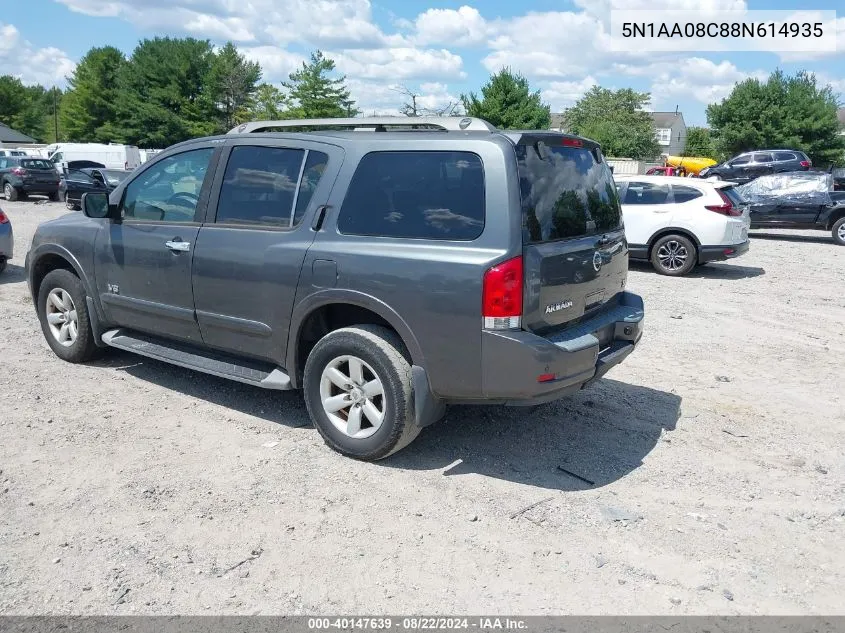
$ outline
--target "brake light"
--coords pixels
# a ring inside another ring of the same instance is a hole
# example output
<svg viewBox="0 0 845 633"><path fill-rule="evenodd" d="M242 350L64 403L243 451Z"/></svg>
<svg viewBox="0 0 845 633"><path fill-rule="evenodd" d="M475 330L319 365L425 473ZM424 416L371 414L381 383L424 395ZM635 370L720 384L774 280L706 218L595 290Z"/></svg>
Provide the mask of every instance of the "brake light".
<svg viewBox="0 0 845 633"><path fill-rule="evenodd" d="M9 223L9 220L5 213L1 210L0 211L0 224L4 224Z"/></svg>
<svg viewBox="0 0 845 633"><path fill-rule="evenodd" d="M565 147L583 147L583 143L580 139L564 137L562 140L562 145Z"/></svg>
<svg viewBox="0 0 845 633"><path fill-rule="evenodd" d="M523 260L521 255L494 266L486 271L483 278L482 305L483 327L487 329L513 329L521 327L521 319L523 303Z"/></svg>
<svg viewBox="0 0 845 633"><path fill-rule="evenodd" d="M705 208L709 210L726 216L737 217L742 216L742 210L734 206L730 199L726 195L723 191L717 189L717 192L724 203L720 205L705 205Z"/></svg>
<svg viewBox="0 0 845 633"><path fill-rule="evenodd" d="M800 162L800 166L807 169L811 167L812 165L812 163L810 161L806 160Z"/></svg>
<svg viewBox="0 0 845 633"><path fill-rule="evenodd" d="M11 170L11 171L14 175L21 176L25 176L27 173L26 169L20 167L16 167Z"/></svg>

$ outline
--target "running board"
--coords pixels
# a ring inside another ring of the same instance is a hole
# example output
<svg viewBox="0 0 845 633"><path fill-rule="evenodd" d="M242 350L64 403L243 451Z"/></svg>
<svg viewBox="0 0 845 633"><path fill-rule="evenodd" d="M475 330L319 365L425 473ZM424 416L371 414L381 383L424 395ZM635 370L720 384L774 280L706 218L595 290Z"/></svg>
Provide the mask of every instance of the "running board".
<svg viewBox="0 0 845 633"><path fill-rule="evenodd" d="M186 368L271 390L292 390L291 379L283 370L268 363L235 358L208 350L201 350L191 346L158 339L124 329L113 329L102 334L102 341L109 346Z"/></svg>

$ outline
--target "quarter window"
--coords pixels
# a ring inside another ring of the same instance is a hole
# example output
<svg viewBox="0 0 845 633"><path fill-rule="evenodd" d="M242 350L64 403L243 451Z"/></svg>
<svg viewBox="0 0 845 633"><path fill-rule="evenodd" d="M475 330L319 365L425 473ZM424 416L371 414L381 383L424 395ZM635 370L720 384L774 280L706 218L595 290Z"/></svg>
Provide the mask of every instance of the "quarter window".
<svg viewBox="0 0 845 633"><path fill-rule="evenodd" d="M786 161L797 160L796 154L789 152L776 152L774 156L775 156L775 160L780 161Z"/></svg>
<svg viewBox="0 0 845 633"><path fill-rule="evenodd" d="M163 159L142 173L127 186L123 204L123 214L125 218L144 220L175 222L194 222L200 194L214 148L204 148L185 152Z"/></svg>
<svg viewBox="0 0 845 633"><path fill-rule="evenodd" d="M469 241L478 237L483 232L485 217L485 203L483 166L478 155L466 152L430 151L399 151L395 152L373 152L363 157L355 172L338 218L338 228L341 233L360 235L428 239Z"/></svg>

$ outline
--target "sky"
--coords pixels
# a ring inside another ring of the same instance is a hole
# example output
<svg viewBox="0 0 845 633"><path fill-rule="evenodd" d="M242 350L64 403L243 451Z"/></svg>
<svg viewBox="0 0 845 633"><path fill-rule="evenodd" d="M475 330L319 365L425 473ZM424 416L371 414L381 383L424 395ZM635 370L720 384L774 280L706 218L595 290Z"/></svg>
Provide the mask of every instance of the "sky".
<svg viewBox="0 0 845 633"><path fill-rule="evenodd" d="M64 86L76 63L91 46L114 45L129 55L139 40L159 35L192 36L221 44L231 39L246 56L262 63L265 81L280 82L317 48L336 61L338 71L346 75L352 94L365 113L396 114L404 99L397 90L402 86L421 95L418 104L434 108L458 99L463 92L478 91L490 74L506 65L526 76L556 113L570 106L594 84L613 89L629 87L651 94L651 110L682 112L688 125L706 125L706 105L726 97L735 83L749 77L765 77L776 68L812 71L845 101L845 4L840 0L751 0L525 0L486 0L477 3L419 0L0 0L0 73L18 76L25 83ZM837 33L837 51L776 53L759 52L671 53L616 52L609 45L610 9L726 9L835 10L841 11L832 27Z"/></svg>

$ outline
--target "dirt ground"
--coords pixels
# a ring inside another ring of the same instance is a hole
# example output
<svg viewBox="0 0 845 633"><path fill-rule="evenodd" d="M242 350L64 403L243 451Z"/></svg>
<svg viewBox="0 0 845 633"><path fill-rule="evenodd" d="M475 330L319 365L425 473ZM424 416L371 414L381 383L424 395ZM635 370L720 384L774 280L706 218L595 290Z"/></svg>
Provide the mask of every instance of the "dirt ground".
<svg viewBox="0 0 845 633"><path fill-rule="evenodd" d="M0 283L0 614L409 614L509 613L514 614L845 614L845 389L842 382L845 353L845 251L822 232L755 235L750 252L732 263L709 265L688 278L668 279L636 265L628 286L646 299L646 331L641 347L599 384L571 398L531 410L490 407L457 408L404 451L378 465L355 462L330 452L310 425L299 393L276 394L119 352L86 366L67 365L55 357L43 340L24 281L23 259L37 224L66 212L61 204L1 203L16 231L16 254Z"/></svg>

